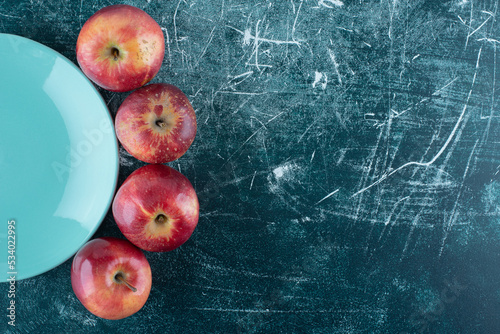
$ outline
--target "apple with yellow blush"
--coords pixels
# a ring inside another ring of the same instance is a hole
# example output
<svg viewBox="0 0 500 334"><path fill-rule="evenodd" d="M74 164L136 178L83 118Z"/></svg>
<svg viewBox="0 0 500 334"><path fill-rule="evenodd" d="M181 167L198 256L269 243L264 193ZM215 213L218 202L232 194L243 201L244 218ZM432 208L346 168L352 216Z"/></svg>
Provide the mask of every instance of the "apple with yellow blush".
<svg viewBox="0 0 500 334"><path fill-rule="evenodd" d="M137 159L149 163L166 163L180 158L189 148L195 139L197 128L196 114L187 96L176 86L163 83L154 83L140 88L131 93L122 103L118 109L115 120L115 128L117 137L124 149Z"/></svg>
<svg viewBox="0 0 500 334"><path fill-rule="evenodd" d="M164 36L160 26L151 16L141 9L129 5L121 4L104 7L92 15L85 23L80 31L76 45L76 52L78 64L86 76L99 86L107 90L118 92L131 91L144 85L153 79L160 69L164 58L165 46Z"/></svg>
<svg viewBox="0 0 500 334"><path fill-rule="evenodd" d="M199 204L197 195L190 181L183 175L171 167L161 164L148 164L134 171L124 182L118 190L112 204L112 213L119 228L126 238L135 245L143 250L155 252L164 252L173 250L179 247L189 239L197 226L199 217Z"/></svg>

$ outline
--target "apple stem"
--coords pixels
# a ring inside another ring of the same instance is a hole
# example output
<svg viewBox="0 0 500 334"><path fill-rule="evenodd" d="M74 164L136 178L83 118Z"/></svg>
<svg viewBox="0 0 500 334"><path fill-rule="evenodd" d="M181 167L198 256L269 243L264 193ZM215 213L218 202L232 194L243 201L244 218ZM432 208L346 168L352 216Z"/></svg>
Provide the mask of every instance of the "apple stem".
<svg viewBox="0 0 500 334"><path fill-rule="evenodd" d="M112 54L114 58L114 61L117 61L119 56L119 50L117 48L113 47L111 51L112 51Z"/></svg>
<svg viewBox="0 0 500 334"><path fill-rule="evenodd" d="M115 280L116 280L120 283L125 284L131 291L136 292L137 290L136 288L131 285L131 284L127 282L123 276L123 274L119 273L115 275Z"/></svg>
<svg viewBox="0 0 500 334"><path fill-rule="evenodd" d="M161 119L158 120L154 123L161 128L164 128L166 125L166 123Z"/></svg>
<svg viewBox="0 0 500 334"><path fill-rule="evenodd" d="M164 214L158 214L155 219L155 222L159 224L161 224L165 223L168 219Z"/></svg>

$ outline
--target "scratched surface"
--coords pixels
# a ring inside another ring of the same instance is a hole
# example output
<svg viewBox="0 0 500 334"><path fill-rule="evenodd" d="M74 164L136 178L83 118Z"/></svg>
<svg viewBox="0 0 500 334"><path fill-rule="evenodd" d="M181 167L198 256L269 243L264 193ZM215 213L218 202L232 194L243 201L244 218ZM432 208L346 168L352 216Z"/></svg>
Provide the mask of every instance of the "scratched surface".
<svg viewBox="0 0 500 334"><path fill-rule="evenodd" d="M140 333L500 333L500 102L499 72L500 24L498 1L459 0L443 1L406 0L356 1L324 0L297 1L197 0L165 1L123 1L146 10L162 26L166 42L165 61L155 81L175 84L189 96L198 118L198 136L187 154L171 165L188 177L196 188L201 204L200 224L190 240L178 250L165 254L147 253L153 272L153 288L147 304L138 314L121 321L106 321L89 314L72 293L70 278L71 260L38 277L18 282L16 332L1 318L0 329L9 333L87 333L128 331ZM114 1L0 0L0 32L17 34L43 43L76 62L75 43L82 24L94 12ZM120 182L142 164L121 150ZM122 236L109 213L95 236ZM127 95L101 91L113 115ZM1 310L6 308L7 293L1 292Z"/></svg>

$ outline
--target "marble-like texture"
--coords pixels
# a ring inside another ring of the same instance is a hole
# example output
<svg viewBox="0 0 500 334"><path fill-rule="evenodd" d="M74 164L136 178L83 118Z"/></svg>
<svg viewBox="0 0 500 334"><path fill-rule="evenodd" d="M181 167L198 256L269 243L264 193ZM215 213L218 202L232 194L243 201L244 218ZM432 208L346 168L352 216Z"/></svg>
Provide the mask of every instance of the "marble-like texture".
<svg viewBox="0 0 500 334"><path fill-rule="evenodd" d="M499 62L500 34L498 1L458 0L445 1L417 0L346 1L334 0L279 0L257 1L236 0L122 1L145 10L159 23L165 34L166 47L164 65L153 82L168 82L181 88L190 98L198 118L198 137L183 158L169 164L190 178L200 198L201 210L199 225L189 242L176 251L162 254L147 253L154 274L152 291L146 306L134 316L120 321L104 321L87 312L72 293L70 279L71 260L43 275L17 283L17 325L14 331L2 316L0 331L10 333L89 333L126 331L140 333L500 333L500 129ZM25 0L0 0L0 32L25 36L53 48L76 63L75 45L79 30L89 15L115 1ZM142 164L121 150L120 182ZM121 236L110 212L95 236ZM127 94L101 91L113 115ZM0 305L5 309L6 293L0 293Z"/></svg>

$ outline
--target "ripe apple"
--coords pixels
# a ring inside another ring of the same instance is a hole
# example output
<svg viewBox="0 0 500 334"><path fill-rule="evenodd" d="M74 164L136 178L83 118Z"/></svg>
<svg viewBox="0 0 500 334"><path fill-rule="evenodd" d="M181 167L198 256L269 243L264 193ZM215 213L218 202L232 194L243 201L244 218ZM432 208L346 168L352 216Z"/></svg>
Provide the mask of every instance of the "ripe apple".
<svg viewBox="0 0 500 334"><path fill-rule="evenodd" d="M164 58L165 44L163 32L157 22L144 11L136 7L124 4L105 7L96 12L85 22L78 36L76 47L77 60L84 74L99 86L110 91L121 92L129 91L145 85L158 73Z"/></svg>
<svg viewBox="0 0 500 334"><path fill-rule="evenodd" d="M126 238L138 247L148 251L161 252L170 251L180 246L189 239L198 223L199 213L199 203L195 190L187 178L179 172L166 165L158 164L150 164L137 169L127 178L119 189L113 201L112 208L113 215L119 228Z"/></svg>
<svg viewBox="0 0 500 334"><path fill-rule="evenodd" d="M150 266L143 252L127 240L109 237L104 237L91 240L78 251L73 260L71 271L71 279L72 287L77 297L84 306L93 314L104 319L115 320L125 318L139 311L147 301L150 292L152 281L152 276Z"/></svg>
<svg viewBox="0 0 500 334"><path fill-rule="evenodd" d="M197 129L196 115L186 95L178 87L168 84L158 83L142 87L131 93L120 106L116 114L115 125L117 137L123 146L131 155L140 160L149 163L165 163L178 159L188 150L195 138Z"/></svg>

